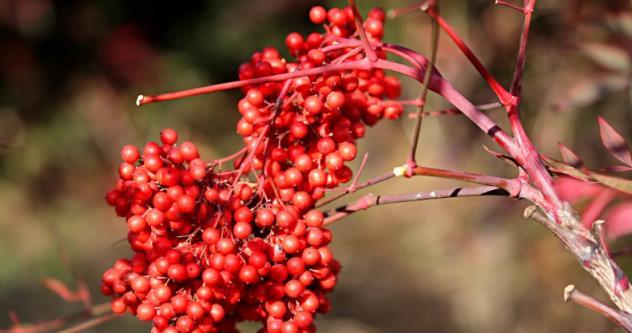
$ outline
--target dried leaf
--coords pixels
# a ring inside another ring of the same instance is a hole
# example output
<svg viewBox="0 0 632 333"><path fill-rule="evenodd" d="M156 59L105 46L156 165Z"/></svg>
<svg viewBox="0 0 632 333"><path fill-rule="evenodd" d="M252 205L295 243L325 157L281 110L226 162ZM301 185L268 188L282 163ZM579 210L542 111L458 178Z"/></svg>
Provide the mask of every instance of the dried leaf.
<svg viewBox="0 0 632 333"><path fill-rule="evenodd" d="M613 30L627 36L632 37L632 13L628 12L619 12L608 17L606 22L609 27Z"/></svg>
<svg viewBox="0 0 632 333"><path fill-rule="evenodd" d="M610 166L602 169L601 170L601 171L610 172L628 172L632 171L632 167L622 166Z"/></svg>
<svg viewBox="0 0 632 333"><path fill-rule="evenodd" d="M612 71L625 72L629 70L630 66L630 59L623 49L605 44L593 43L587 43L580 47L584 54L597 64Z"/></svg>
<svg viewBox="0 0 632 333"><path fill-rule="evenodd" d="M613 156L620 161L629 166L632 166L632 155L630 152L628 144L624 138L603 118L599 117L600 134L602 142L604 145Z"/></svg>
<svg viewBox="0 0 632 333"><path fill-rule="evenodd" d="M542 158L546 165L548 166L549 170L555 173L570 176L581 180L586 182L590 181L590 177L585 173L575 168L564 163L548 157L541 155Z"/></svg>
<svg viewBox="0 0 632 333"><path fill-rule="evenodd" d="M589 175L597 181L607 186L625 193L632 194L632 181L625 179L603 174L595 172L591 172Z"/></svg>
<svg viewBox="0 0 632 333"><path fill-rule="evenodd" d="M518 166L518 164L512 157L505 155L502 154L492 150L486 146L484 144L483 146L484 150L496 158L500 159L512 166Z"/></svg>
<svg viewBox="0 0 632 333"><path fill-rule="evenodd" d="M563 161L570 166L577 169L580 169L586 166L584 163L571 149L564 145L560 143L559 142L559 147Z"/></svg>

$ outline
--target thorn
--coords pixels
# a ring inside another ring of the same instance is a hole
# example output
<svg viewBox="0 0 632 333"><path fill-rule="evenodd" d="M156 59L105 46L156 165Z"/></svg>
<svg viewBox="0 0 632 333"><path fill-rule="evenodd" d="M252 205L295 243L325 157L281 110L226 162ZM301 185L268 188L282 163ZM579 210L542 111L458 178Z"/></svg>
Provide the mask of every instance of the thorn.
<svg viewBox="0 0 632 333"><path fill-rule="evenodd" d="M141 106L142 102L144 98L144 95L141 94L137 96L136 101L136 106Z"/></svg>
<svg viewBox="0 0 632 333"><path fill-rule="evenodd" d="M567 302L568 302L571 296L576 289L576 288L573 284L566 286L564 289L564 301Z"/></svg>

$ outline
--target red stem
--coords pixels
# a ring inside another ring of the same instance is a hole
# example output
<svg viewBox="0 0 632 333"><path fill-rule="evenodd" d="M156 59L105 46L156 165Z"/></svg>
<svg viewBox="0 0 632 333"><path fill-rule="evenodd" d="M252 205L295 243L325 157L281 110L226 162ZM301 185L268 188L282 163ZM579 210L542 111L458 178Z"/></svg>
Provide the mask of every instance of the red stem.
<svg viewBox="0 0 632 333"><path fill-rule="evenodd" d="M354 17L356 27L356 31L358 32L364 48L366 56L370 62L375 62L378 58L378 57L366 34L366 32L363 26L363 20L358 10L354 0L349 0L349 6L351 7Z"/></svg>
<svg viewBox="0 0 632 333"><path fill-rule="evenodd" d="M462 39L459 36L456 32L443 18L433 7L429 7L426 13L436 20L441 27L450 37L485 80L497 96L503 105L507 105L511 101L512 96L495 78L482 63L478 58Z"/></svg>

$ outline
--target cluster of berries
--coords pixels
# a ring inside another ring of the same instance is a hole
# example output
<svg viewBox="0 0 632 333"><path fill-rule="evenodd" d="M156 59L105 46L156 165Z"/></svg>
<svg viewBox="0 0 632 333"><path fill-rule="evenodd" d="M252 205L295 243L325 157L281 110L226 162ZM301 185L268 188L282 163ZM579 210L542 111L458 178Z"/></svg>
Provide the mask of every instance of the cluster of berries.
<svg viewBox="0 0 632 333"><path fill-rule="evenodd" d="M118 215L127 219L128 241L136 254L130 259L120 259L103 274L101 289L104 294L112 296L112 309L115 313L132 312L141 320L153 322L152 332L176 333L211 332L237 332L236 323L247 320L263 322L262 333L299 333L315 332L314 315L330 311L330 304L325 295L335 287L340 265L328 246L332 239L332 233L324 227L324 216L315 203L323 197L326 189L332 189L350 181L354 175L346 164L357 156L356 140L364 135L366 125L373 125L381 118L398 118L403 111L400 106L382 106L382 99L398 97L401 89L399 81L380 70L353 70L327 71L320 75L302 76L285 83L272 81L246 87L237 107L242 116L236 130L243 138L246 149L234 162L234 170L222 171L220 163L201 160L197 148L192 142L177 143L178 135L173 129L162 130L160 137L161 144L153 142L146 144L142 152L132 145L123 146L117 186L105 196ZM350 8L326 10L318 5L310 11L310 19L316 24L325 24L326 34L313 33L305 39L295 32L287 36L286 43L296 62L288 62L272 47L253 54L251 61L239 67L240 79L245 80L360 59L363 54L352 48L335 48L337 38L351 38L356 34L353 13ZM384 12L375 8L364 23L369 38L378 42L382 36ZM255 180L247 179L253 173Z"/></svg>

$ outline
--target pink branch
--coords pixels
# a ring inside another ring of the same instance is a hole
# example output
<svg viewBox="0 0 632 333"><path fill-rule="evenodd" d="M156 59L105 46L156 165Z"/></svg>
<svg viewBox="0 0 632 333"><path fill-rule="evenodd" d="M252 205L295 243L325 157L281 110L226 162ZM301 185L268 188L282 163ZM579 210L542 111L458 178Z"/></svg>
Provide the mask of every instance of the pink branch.
<svg viewBox="0 0 632 333"><path fill-rule="evenodd" d="M632 319L629 314L623 313L615 310L589 296L578 291L574 285L568 285L564 291L564 297L565 301L571 301L577 304L585 307L602 315L610 320L614 323L628 331L632 331Z"/></svg>

